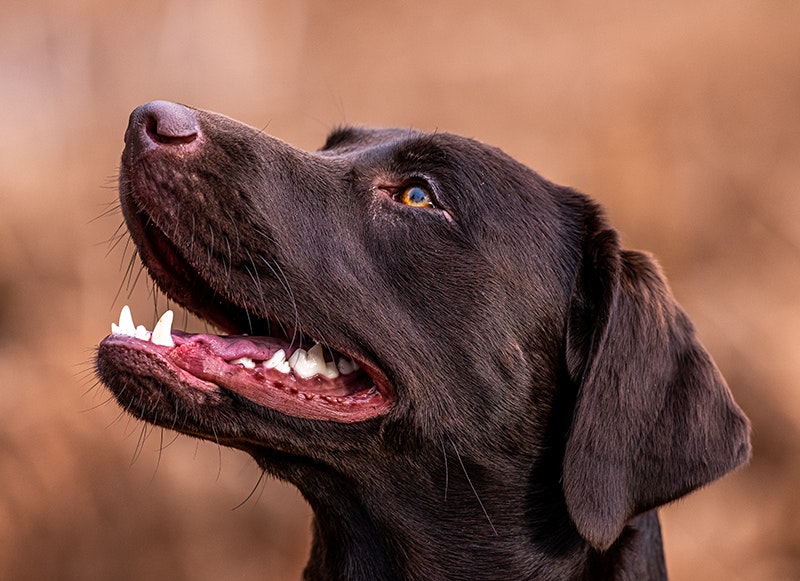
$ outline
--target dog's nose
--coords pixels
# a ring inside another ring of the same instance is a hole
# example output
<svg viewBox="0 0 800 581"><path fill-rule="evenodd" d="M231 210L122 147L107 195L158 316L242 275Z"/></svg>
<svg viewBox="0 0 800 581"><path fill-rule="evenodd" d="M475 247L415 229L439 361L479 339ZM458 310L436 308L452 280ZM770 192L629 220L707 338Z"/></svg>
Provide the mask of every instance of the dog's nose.
<svg viewBox="0 0 800 581"><path fill-rule="evenodd" d="M142 150L191 144L197 141L200 134L200 129L195 111L182 105L166 101L153 101L136 108L131 114L125 137L125 143L130 147Z"/></svg>

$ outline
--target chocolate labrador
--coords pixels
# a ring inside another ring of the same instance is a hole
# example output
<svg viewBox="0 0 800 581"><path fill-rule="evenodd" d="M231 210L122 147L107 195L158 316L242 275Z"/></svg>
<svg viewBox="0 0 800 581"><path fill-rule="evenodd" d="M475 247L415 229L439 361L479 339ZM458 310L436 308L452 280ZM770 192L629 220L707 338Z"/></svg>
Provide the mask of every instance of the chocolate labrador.
<svg viewBox="0 0 800 581"><path fill-rule="evenodd" d="M661 579L666 577L657 508L729 472L749 459L749 425L651 257L624 249L598 206L579 192L549 182L495 148L453 134L347 128L334 131L319 151L307 153L227 117L166 102L151 102L131 113L121 165L120 190L122 212L143 264L164 294L225 334L190 334L171 329L171 311L150 331L135 324L127 308L97 351L97 372L122 406L139 419L248 452L266 472L296 485L314 510L314 538L305 578L318 580Z"/></svg>

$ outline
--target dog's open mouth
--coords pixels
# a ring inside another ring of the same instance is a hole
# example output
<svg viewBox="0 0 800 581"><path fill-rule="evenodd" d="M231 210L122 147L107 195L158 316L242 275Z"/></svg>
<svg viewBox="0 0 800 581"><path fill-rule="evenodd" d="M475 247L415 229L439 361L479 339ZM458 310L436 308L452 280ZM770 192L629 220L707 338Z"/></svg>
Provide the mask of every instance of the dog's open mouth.
<svg viewBox="0 0 800 581"><path fill-rule="evenodd" d="M151 332L141 325L135 326L129 308L124 306L118 324L112 324L112 334L103 342L107 345L135 350L172 367L179 380L190 388L207 392L222 388L236 393L255 403L293 415L315 419L330 419L340 421L355 421L376 415L385 410L388 400L375 385L369 374L349 358L319 343L304 346L302 342L291 343L279 338L256 336L222 336L207 334L191 334L171 329L173 313L167 310Z"/></svg>

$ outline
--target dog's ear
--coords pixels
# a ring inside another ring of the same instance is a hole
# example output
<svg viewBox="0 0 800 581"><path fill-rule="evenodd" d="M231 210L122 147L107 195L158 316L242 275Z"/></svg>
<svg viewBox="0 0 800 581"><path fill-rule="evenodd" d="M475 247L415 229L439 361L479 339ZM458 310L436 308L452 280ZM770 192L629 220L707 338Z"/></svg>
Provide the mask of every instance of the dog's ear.
<svg viewBox="0 0 800 581"><path fill-rule="evenodd" d="M735 403L716 366L696 338L692 325L676 303L656 264L645 254L620 250L617 234L605 226L601 217L595 216L585 244L583 262L573 290L567 330L567 367L578 390L563 465L563 488L569 512L581 535L598 549L606 549L613 543L631 517L679 497L725 474L750 458L749 423Z"/></svg>

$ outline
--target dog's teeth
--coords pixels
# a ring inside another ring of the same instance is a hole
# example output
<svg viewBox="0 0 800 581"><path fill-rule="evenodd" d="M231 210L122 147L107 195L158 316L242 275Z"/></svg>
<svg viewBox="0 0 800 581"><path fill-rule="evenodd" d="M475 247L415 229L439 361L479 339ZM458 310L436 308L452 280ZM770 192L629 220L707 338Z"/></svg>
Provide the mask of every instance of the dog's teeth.
<svg viewBox="0 0 800 581"><path fill-rule="evenodd" d="M325 371L321 374L328 379L336 379L340 374L336 365L334 362L325 362Z"/></svg>
<svg viewBox="0 0 800 581"><path fill-rule="evenodd" d="M288 363L292 370L299 375L304 378L313 376L313 374L305 375L309 366L308 364L307 351L301 348L293 353L288 360Z"/></svg>
<svg viewBox="0 0 800 581"><path fill-rule="evenodd" d="M324 352L322 344L316 343L308 352L308 360L313 364L316 374L324 377L328 379L334 379L339 376L338 368L331 362L326 362L324 358Z"/></svg>
<svg viewBox="0 0 800 581"><path fill-rule="evenodd" d="M349 359L344 358L340 358L337 364L338 371L343 375L348 375L360 369L360 367L356 363Z"/></svg>
<svg viewBox="0 0 800 581"><path fill-rule="evenodd" d="M138 325L135 330L134 337L141 340L148 341L150 340L151 334L143 325Z"/></svg>
<svg viewBox="0 0 800 581"><path fill-rule="evenodd" d="M326 363L324 357L323 347L320 343L316 343L307 353L307 360L311 366L315 369L317 373L324 373L326 368Z"/></svg>
<svg viewBox="0 0 800 581"><path fill-rule="evenodd" d="M320 343L316 343L308 353L309 360L313 361L316 368L316 373L328 379L336 379L340 374L334 362L329 362L325 361L323 347Z"/></svg>
<svg viewBox="0 0 800 581"><path fill-rule="evenodd" d="M247 369L255 369L256 365L253 359L245 356L246 357L241 357L235 360L230 361L230 364L233 365L239 364L240 365Z"/></svg>
<svg viewBox="0 0 800 581"><path fill-rule="evenodd" d="M119 323L117 324L112 323L112 334L116 334L130 336L134 336L136 332L136 328L133 321L130 308L126 305L122 307L119 319Z"/></svg>
<svg viewBox="0 0 800 581"><path fill-rule="evenodd" d="M282 373L287 374L291 372L290 364L286 361L285 352L282 348L272 355L272 357L263 364L266 369L274 369Z"/></svg>
<svg viewBox="0 0 800 581"><path fill-rule="evenodd" d="M315 360L320 360L324 361L324 356L322 344L316 342L313 347L308 351L308 357Z"/></svg>
<svg viewBox="0 0 800 581"><path fill-rule="evenodd" d="M307 351L300 349L296 350L289 359L288 363L292 370L301 378L308 379L318 375L330 379L336 379L339 375L339 371L333 362L325 362L324 355L323 346L317 342L312 348Z"/></svg>
<svg viewBox="0 0 800 581"><path fill-rule="evenodd" d="M301 349L296 350L289 359L288 362L293 371L299 376L305 379L309 379L317 375L323 375L326 371L326 365L323 354L322 345L316 344L308 351Z"/></svg>
<svg viewBox="0 0 800 581"><path fill-rule="evenodd" d="M171 330L173 319L173 313L171 310L167 310L162 316L155 326L150 338L151 342L158 345L169 347L176 346L171 335Z"/></svg>
<svg viewBox="0 0 800 581"><path fill-rule="evenodd" d="M282 349L276 352L272 355L270 359L266 360L263 364L265 368L270 369L274 368L281 362L285 361L285 351Z"/></svg>

